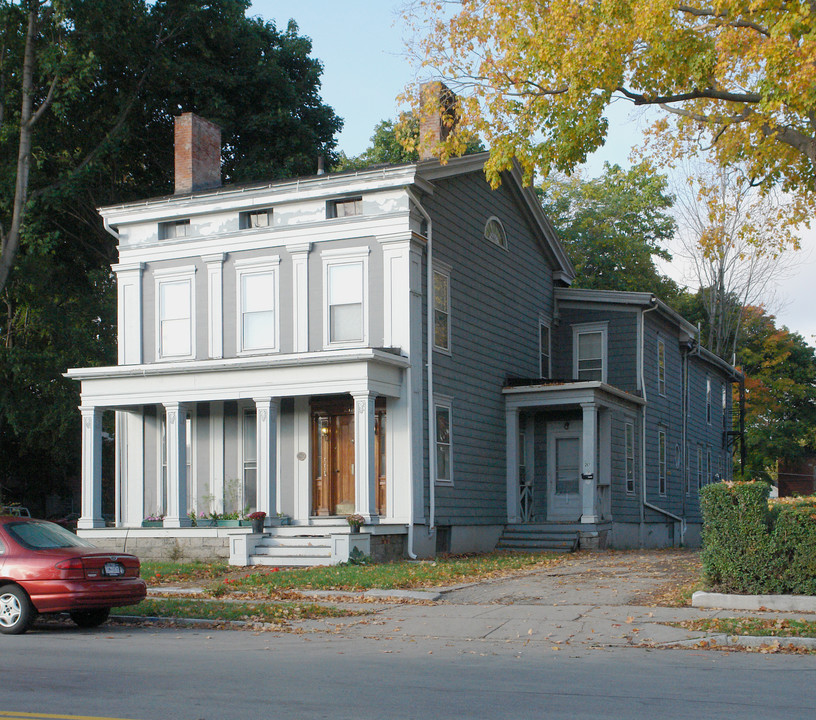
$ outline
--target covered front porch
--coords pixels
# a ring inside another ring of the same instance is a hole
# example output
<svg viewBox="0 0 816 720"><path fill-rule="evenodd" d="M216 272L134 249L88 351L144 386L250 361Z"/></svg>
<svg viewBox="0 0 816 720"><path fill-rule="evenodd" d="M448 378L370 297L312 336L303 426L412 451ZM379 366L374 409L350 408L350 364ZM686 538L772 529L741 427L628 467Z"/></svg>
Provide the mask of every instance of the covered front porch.
<svg viewBox="0 0 816 720"><path fill-rule="evenodd" d="M524 525L542 534L563 535L562 544L567 542L566 534L582 541L583 546L603 545L613 522L613 492L626 492L628 481L634 486L636 430L643 399L601 382L538 381L512 381L504 389L506 415L507 471L507 520L509 528L522 528L517 532L524 533Z"/></svg>
<svg viewBox="0 0 816 720"><path fill-rule="evenodd" d="M115 436L114 523L117 528L141 528L146 517L158 518L157 537L175 529L210 531L212 517L259 511L267 513L267 525L280 525L279 515L300 526L358 513L366 524L408 523L410 455L406 430L410 422L404 382L408 360L396 352L366 348L269 357L72 370L67 375L82 382L82 513L77 528L90 534L107 526L102 511L102 413L115 411Z"/></svg>

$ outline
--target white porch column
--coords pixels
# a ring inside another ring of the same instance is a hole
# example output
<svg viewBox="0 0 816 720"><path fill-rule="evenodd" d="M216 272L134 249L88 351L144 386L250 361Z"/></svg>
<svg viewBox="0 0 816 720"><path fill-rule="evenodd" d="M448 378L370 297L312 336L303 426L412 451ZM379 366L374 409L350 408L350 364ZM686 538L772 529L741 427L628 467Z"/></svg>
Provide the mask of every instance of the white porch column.
<svg viewBox="0 0 816 720"><path fill-rule="evenodd" d="M582 510L581 523L596 523L598 519L596 508L596 501L597 471L596 467L597 437L597 406L593 403L581 403L583 413L582 432L582 453L583 457L582 468Z"/></svg>
<svg viewBox="0 0 816 720"><path fill-rule="evenodd" d="M216 359L223 358L223 271L224 253L203 256L207 269L208 317L208 357Z"/></svg>
<svg viewBox="0 0 816 720"><path fill-rule="evenodd" d="M289 247L292 260L293 286L293 324L294 352L306 352L310 349L308 335L309 329L308 317L309 309L308 257L311 249L311 243Z"/></svg>
<svg viewBox="0 0 816 720"><path fill-rule="evenodd" d="M167 502L167 510L164 522L164 527L183 527L190 526L191 522L187 515L188 500L187 496L186 419L186 407L179 403L167 403L164 405L166 412Z"/></svg>
<svg viewBox="0 0 816 720"><path fill-rule="evenodd" d="M277 433L279 414L279 398L254 398L256 409L256 464L257 470L256 481L257 485L256 498L257 510L266 512L267 516L274 516L277 511Z"/></svg>
<svg viewBox="0 0 816 720"><path fill-rule="evenodd" d="M215 511L219 513L223 512L225 466L224 461L224 401L211 401L209 411L209 493L211 505L202 509L208 512Z"/></svg>
<svg viewBox="0 0 816 720"><path fill-rule="evenodd" d="M355 463L355 512L363 516L367 519L376 514L375 441L375 394L370 393L352 393L355 408L354 423Z"/></svg>
<svg viewBox="0 0 816 720"><path fill-rule="evenodd" d="M145 516L144 500L145 496L144 479L144 417L143 408L139 407L129 410L116 412L116 457L117 485L117 525L122 524L127 527L138 527Z"/></svg>
<svg viewBox="0 0 816 720"><path fill-rule="evenodd" d="M81 441L82 445L81 472L81 509L82 513L77 524L78 529L88 529L106 526L101 512L102 488L101 463L102 423L102 409L96 407L80 406L82 421Z"/></svg>
<svg viewBox="0 0 816 720"><path fill-rule="evenodd" d="M521 521L519 506L519 470L518 466L519 416L520 412L518 408L506 408L506 458L507 480L506 492L507 502L507 522L512 523L517 523Z"/></svg>

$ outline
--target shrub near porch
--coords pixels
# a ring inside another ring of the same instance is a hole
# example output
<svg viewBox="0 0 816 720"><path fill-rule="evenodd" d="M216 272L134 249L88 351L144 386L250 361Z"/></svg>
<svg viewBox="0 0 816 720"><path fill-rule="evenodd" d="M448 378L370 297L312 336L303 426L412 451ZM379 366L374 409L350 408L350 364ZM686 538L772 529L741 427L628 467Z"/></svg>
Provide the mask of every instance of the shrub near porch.
<svg viewBox="0 0 816 720"><path fill-rule="evenodd" d="M769 485L759 482L723 482L708 486L701 491L703 518L703 544L702 559L704 576L709 587L717 591L750 594L795 594L816 595L816 497L787 498L769 501Z"/></svg>

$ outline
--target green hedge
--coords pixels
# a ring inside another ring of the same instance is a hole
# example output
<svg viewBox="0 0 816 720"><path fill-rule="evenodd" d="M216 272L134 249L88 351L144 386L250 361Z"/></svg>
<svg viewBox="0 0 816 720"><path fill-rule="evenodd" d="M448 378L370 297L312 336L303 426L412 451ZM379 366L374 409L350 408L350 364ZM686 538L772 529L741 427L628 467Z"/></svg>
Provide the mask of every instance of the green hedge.
<svg viewBox="0 0 816 720"><path fill-rule="evenodd" d="M704 576L709 588L723 592L754 594L771 594L784 593L816 595L816 498L799 498L768 502L769 485L759 482L715 483L703 489L701 495L703 518L703 546L702 557Z"/></svg>

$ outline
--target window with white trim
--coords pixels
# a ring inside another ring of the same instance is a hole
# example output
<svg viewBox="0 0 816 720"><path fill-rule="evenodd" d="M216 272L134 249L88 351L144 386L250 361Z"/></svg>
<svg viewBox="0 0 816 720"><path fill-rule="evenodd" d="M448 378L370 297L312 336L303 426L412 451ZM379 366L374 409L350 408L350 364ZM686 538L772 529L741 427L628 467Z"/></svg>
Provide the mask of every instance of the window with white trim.
<svg viewBox="0 0 816 720"><path fill-rule="evenodd" d="M505 230L502 223L499 218L492 216L486 222L484 233L484 237L491 242L507 250L507 238Z"/></svg>
<svg viewBox="0 0 816 720"><path fill-rule="evenodd" d="M324 252L324 338L326 346L337 345L364 345L367 340L367 264L368 248Z"/></svg>
<svg viewBox="0 0 816 720"><path fill-rule="evenodd" d="M244 211L239 213L239 229L251 229L269 227L272 223L272 209L261 209L259 210Z"/></svg>
<svg viewBox="0 0 816 720"><path fill-rule="evenodd" d="M433 307L434 329L434 349L450 352L450 271L442 268L433 270Z"/></svg>
<svg viewBox="0 0 816 720"><path fill-rule="evenodd" d="M711 452L711 448L707 446L706 451L706 469L705 480L706 484L712 483L712 471Z"/></svg>
<svg viewBox="0 0 816 720"><path fill-rule="evenodd" d="M664 396L666 395L666 373L665 350L665 344L662 339L658 339L657 344L657 363L658 385L658 391L659 395Z"/></svg>
<svg viewBox="0 0 816 720"><path fill-rule="evenodd" d="M436 401L434 414L435 432L436 478L437 483L453 483L452 465L451 402Z"/></svg>
<svg viewBox="0 0 816 720"><path fill-rule="evenodd" d="M239 511L254 511L257 507L257 425L257 415L255 410L244 409L242 416L242 432L243 440L242 463L242 493Z"/></svg>
<svg viewBox="0 0 816 720"><path fill-rule="evenodd" d="M710 376L706 376L706 422L711 425L712 411L712 389L711 380Z"/></svg>
<svg viewBox="0 0 816 720"><path fill-rule="evenodd" d="M353 197L328 201L327 206L327 218L341 218L355 216L359 216L363 214L362 197Z"/></svg>
<svg viewBox="0 0 816 720"><path fill-rule="evenodd" d="M195 334L194 267L180 269L176 268L165 271L155 271L156 288L156 355L158 359L193 359L195 355Z"/></svg>
<svg viewBox="0 0 816 720"><path fill-rule="evenodd" d="M697 445L697 486L698 492L703 486L703 450L702 446Z"/></svg>
<svg viewBox="0 0 816 720"><path fill-rule="evenodd" d="M625 465L626 487L626 492L631 494L635 492L635 462L634 439L634 424L628 421L625 425Z"/></svg>
<svg viewBox="0 0 816 720"><path fill-rule="evenodd" d="M249 353L279 350L278 275L279 257L260 259L251 259L236 262L237 314L237 347L239 353Z"/></svg>
<svg viewBox="0 0 816 720"><path fill-rule="evenodd" d="M184 219L182 220L169 221L159 223L159 240L166 240L190 236L190 219Z"/></svg>
<svg viewBox="0 0 816 720"><path fill-rule="evenodd" d="M591 323L573 326L573 370L575 378L580 381L594 381L607 382L607 322L601 323Z"/></svg>
<svg viewBox="0 0 816 720"><path fill-rule="evenodd" d="M544 378L550 378L551 374L551 345L550 328L549 324L544 321L539 321L539 328L540 367L540 372L539 377Z"/></svg>
<svg viewBox="0 0 816 720"><path fill-rule="evenodd" d="M726 420L727 416L727 396L726 385L724 382L721 386L721 395L722 417L722 428L724 432L728 429Z"/></svg>
<svg viewBox="0 0 816 720"><path fill-rule="evenodd" d="M658 431L658 487L660 495L666 495L667 491L667 460L666 431L662 429Z"/></svg>
<svg viewBox="0 0 816 720"><path fill-rule="evenodd" d="M168 509L168 471L167 448L167 424L166 412L161 412L159 426L160 426L159 437L161 462L160 485L158 490L157 513L163 515ZM197 500L194 485L194 475L192 470L193 462L193 421L190 411L185 411L185 430L186 476L183 480L186 484L189 509L195 511L197 507Z"/></svg>

